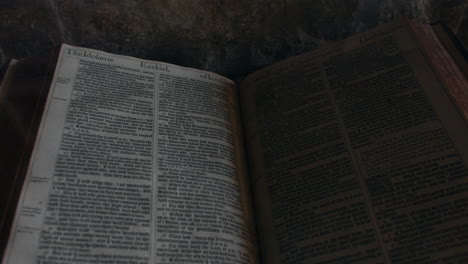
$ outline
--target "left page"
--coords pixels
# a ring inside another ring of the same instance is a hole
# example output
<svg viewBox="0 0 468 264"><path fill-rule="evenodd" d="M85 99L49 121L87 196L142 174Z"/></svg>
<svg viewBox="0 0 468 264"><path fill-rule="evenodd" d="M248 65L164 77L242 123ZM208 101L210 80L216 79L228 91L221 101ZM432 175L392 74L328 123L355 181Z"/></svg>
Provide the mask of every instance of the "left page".
<svg viewBox="0 0 468 264"><path fill-rule="evenodd" d="M63 45L61 49L44 112L16 213L3 263L250 263L257 263L255 236L245 170L235 84L231 81L216 74L159 62L149 61L87 49Z"/></svg>

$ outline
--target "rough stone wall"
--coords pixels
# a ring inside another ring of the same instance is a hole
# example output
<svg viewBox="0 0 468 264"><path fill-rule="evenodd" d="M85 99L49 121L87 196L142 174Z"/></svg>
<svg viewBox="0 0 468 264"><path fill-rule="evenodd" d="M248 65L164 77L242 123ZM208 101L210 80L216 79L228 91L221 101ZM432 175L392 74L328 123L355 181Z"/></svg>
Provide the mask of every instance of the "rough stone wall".
<svg viewBox="0 0 468 264"><path fill-rule="evenodd" d="M48 49L63 42L142 58L159 60L216 72L232 77L241 76L258 68L289 56L301 53L365 30L403 15L428 23L438 21L446 22L466 47L468 47L468 0L462 0L125 0L0 0L0 65L4 64L7 58L24 58Z"/></svg>

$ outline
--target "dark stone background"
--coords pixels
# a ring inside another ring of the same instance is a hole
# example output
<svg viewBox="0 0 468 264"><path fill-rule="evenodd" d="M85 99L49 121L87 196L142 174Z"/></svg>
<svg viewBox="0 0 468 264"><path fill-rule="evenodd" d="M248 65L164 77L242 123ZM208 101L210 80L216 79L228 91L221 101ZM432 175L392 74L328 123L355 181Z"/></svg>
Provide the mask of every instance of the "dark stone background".
<svg viewBox="0 0 468 264"><path fill-rule="evenodd" d="M212 71L231 77L241 76L258 68L292 55L301 53L389 21L400 16L405 16L429 23L439 21L445 22L459 38L464 46L468 48L468 0L126 0L0 0L0 65L4 64L8 58L24 58L44 51L63 42L147 59L163 61Z"/></svg>

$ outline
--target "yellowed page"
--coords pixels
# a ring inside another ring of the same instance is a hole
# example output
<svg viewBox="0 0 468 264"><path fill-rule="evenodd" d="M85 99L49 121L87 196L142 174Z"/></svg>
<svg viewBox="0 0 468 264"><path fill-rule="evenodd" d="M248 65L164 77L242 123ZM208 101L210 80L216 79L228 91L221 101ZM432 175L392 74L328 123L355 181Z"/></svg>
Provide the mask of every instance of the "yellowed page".
<svg viewBox="0 0 468 264"><path fill-rule="evenodd" d="M235 84L224 77L211 73L164 63L111 54L95 50L63 45L60 54L48 99L6 252L2 263L111 263L257 263L255 239L249 198L245 184L246 178Z"/></svg>
<svg viewBox="0 0 468 264"><path fill-rule="evenodd" d="M252 183L258 222L263 263L341 263L462 262L468 249L467 225L468 216L464 210L468 204L468 128L463 118L452 103L443 86L417 46L405 21L398 21L313 52L291 58L250 75L241 85L241 103L245 122Z"/></svg>

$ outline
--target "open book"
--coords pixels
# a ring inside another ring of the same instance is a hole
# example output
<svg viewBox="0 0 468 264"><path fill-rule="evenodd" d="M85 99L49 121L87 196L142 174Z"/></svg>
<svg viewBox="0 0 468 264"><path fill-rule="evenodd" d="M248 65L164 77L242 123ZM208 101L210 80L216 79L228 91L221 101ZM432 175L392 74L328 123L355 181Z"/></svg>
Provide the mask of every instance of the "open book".
<svg viewBox="0 0 468 264"><path fill-rule="evenodd" d="M63 44L55 56L40 60L12 61L4 76L0 92L5 127L2 132L4 170L2 176L11 184L0 186L7 199L2 219L3 238L6 242L3 264L61 263L159 263L268 263L460 263L468 260L468 87L466 77L466 63L448 39L429 26L405 20L399 20L332 45L282 61L251 74L239 85L217 74L160 62L139 59Z"/></svg>

